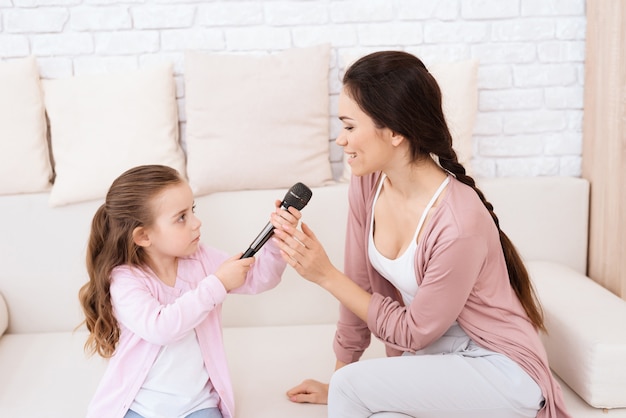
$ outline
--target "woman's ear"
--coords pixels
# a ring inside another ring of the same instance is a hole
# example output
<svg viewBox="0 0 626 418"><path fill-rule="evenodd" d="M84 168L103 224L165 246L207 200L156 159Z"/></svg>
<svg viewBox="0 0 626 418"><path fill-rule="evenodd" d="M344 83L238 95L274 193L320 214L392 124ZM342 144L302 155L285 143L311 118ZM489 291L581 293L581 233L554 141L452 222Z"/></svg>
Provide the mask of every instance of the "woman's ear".
<svg viewBox="0 0 626 418"><path fill-rule="evenodd" d="M146 227L136 227L133 231L132 235L133 239L133 242L137 245L141 247L147 247L151 244L149 236L145 228Z"/></svg>
<svg viewBox="0 0 626 418"><path fill-rule="evenodd" d="M405 139L404 136L392 131L391 134L391 141L392 145L396 146L396 147L400 145Z"/></svg>

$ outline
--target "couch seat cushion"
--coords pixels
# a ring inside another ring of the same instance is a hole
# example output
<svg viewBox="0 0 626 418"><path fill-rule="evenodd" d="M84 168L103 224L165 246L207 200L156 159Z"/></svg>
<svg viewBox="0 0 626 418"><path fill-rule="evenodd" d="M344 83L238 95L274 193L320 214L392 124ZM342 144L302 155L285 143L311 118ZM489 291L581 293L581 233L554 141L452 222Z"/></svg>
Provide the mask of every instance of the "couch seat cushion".
<svg viewBox="0 0 626 418"><path fill-rule="evenodd" d="M58 332L60 333L5 334L0 340L0 417L36 417L59 418L77 418L85 416L88 404L104 371L106 362L99 357L86 358L83 352L83 345L87 337L86 332Z"/></svg>
<svg viewBox="0 0 626 418"><path fill-rule="evenodd" d="M332 341L335 325L309 325L303 326L250 327L225 328L224 333L225 345L234 386L237 417L273 418L278 417L316 418L326 417L326 407L318 405L301 405L290 402L285 395L287 390L307 378L311 378L328 382L333 370L335 362L332 350Z"/></svg>
<svg viewBox="0 0 626 418"><path fill-rule="evenodd" d="M287 399L286 391L307 378L328 382L334 369L336 360L332 348L332 343L335 332L335 324L320 325L259 327L225 328L224 336L235 393L237 418L274 418L279 417L326 418L326 405L295 404ZM373 338L371 347L366 351L364 358L380 357L384 355L384 347L379 341Z"/></svg>
<svg viewBox="0 0 626 418"><path fill-rule="evenodd" d="M555 374L557 380L561 386L566 405L567 405L568 411L573 418L626 418L626 408L606 409L593 407L588 404L573 391L559 376Z"/></svg>

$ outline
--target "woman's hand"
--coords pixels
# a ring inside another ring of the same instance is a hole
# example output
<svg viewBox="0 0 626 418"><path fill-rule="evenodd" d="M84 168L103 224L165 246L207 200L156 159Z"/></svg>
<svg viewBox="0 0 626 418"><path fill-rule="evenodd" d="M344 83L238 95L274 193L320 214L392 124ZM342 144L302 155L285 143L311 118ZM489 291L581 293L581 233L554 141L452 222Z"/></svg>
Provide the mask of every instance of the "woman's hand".
<svg viewBox="0 0 626 418"><path fill-rule="evenodd" d="M301 217L301 212L292 206L287 209L282 208L280 199L275 201L276 210L271 215L270 221L275 228L281 228L284 224L290 225L296 228Z"/></svg>
<svg viewBox="0 0 626 418"><path fill-rule="evenodd" d="M283 224L280 229L276 228L272 238L281 251L282 258L296 270L298 274L328 291L346 307L361 319L367 322L369 305L371 298L371 294L361 288L347 276L338 270L330 261L323 247L313 232L306 224L302 223L300 231L289 224Z"/></svg>
<svg viewBox="0 0 626 418"><path fill-rule="evenodd" d="M290 401L299 403L327 404L328 396L328 385L315 380L308 379L286 392Z"/></svg>
<svg viewBox="0 0 626 418"><path fill-rule="evenodd" d="M322 285L323 280L329 278L336 269L330 261L323 247L311 229L304 223L301 224L302 231L297 229L291 224L285 224L275 230L273 239L277 244L280 249L284 260L296 270L301 276L310 281L319 285Z"/></svg>

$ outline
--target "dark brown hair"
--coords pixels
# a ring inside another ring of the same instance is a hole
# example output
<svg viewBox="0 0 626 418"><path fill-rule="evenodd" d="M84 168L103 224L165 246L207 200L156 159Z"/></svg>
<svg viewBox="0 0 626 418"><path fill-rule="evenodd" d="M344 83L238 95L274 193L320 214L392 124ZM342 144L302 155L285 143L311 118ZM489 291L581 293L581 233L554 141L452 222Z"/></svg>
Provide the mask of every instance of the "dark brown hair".
<svg viewBox="0 0 626 418"><path fill-rule="evenodd" d="M438 84L420 59L413 55L402 51L381 51L364 56L349 67L343 78L345 91L373 121L378 128L386 127L406 138L410 145L411 158L415 161L433 155L437 157L439 164L463 183L473 188L492 217L499 232L509 277L509 281L535 328L545 330L542 310L523 262L511 241L501 229L492 205L477 186L473 178L467 175L465 169L458 161L457 156L452 146L452 137L446 123L442 107L442 96Z"/></svg>
<svg viewBox="0 0 626 418"><path fill-rule="evenodd" d="M111 272L116 266L127 265L141 267L146 265L146 255L142 248L133 242L133 231L138 227L150 227L154 219L152 204L154 197L170 186L180 184L183 180L177 171L167 166L155 165L143 165L128 170L118 177L112 184L106 196L105 203L100 206L93 217L87 250L86 263L89 280L79 291L79 298L85 317L85 323L90 333L85 345L85 350L91 354L97 353L106 358L113 356L121 332L114 316L110 295Z"/></svg>

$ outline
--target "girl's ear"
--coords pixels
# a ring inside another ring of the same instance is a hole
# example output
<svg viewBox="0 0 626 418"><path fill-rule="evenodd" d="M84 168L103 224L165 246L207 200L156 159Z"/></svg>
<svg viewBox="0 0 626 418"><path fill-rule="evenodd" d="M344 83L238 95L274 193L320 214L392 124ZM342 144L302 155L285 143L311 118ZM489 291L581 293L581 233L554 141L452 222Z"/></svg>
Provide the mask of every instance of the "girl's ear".
<svg viewBox="0 0 626 418"><path fill-rule="evenodd" d="M150 246L150 239L148 234L145 228L143 227L136 227L133 231L133 240L135 244L141 247L146 247Z"/></svg>

